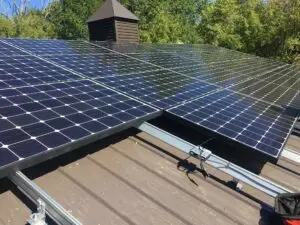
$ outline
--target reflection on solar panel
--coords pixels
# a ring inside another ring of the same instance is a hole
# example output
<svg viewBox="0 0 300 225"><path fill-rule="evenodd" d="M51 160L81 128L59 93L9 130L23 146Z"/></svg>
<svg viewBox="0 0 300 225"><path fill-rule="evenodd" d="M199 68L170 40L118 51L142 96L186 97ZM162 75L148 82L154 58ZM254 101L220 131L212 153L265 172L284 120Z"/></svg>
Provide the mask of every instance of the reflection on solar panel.
<svg viewBox="0 0 300 225"><path fill-rule="evenodd" d="M144 53L146 54L130 54L130 56L138 59L150 63L166 68L171 68L183 66L191 66L196 64L196 62L185 58L175 54L167 53L152 53L148 54ZM197 63L201 63L200 61Z"/></svg>
<svg viewBox="0 0 300 225"><path fill-rule="evenodd" d="M101 47L109 49L116 52L129 54L132 53L143 53L158 52L162 52L159 50L154 49L156 48L151 48L151 46L146 46L136 43L123 43L109 42L91 41L91 43Z"/></svg>
<svg viewBox="0 0 300 225"><path fill-rule="evenodd" d="M253 78L259 75L267 73L278 68L280 68L277 63L272 63L267 60L260 60L253 58L255 59L248 59L236 61L225 62L221 62L214 64L209 64L197 65L188 67L184 67L174 68L172 70L177 72L182 73L195 78L216 84L225 87L231 86L241 82L242 81L250 79L248 78Z"/></svg>
<svg viewBox="0 0 300 225"><path fill-rule="evenodd" d="M62 69L44 61L33 56L19 56L1 57L0 55L0 89L38 84L48 83L53 82L64 81L76 79L80 79L80 77L72 73Z"/></svg>
<svg viewBox="0 0 300 225"><path fill-rule="evenodd" d="M150 64L145 63L120 55L116 54L94 55L89 55L84 54L80 55L63 55L49 56L45 56L45 58L74 71L81 73L85 75L89 78L110 76L112 75L116 75L133 73L146 71L155 70L159 69L159 67L153 66Z"/></svg>
<svg viewBox="0 0 300 225"><path fill-rule="evenodd" d="M151 71L143 73L136 73L125 75L115 76L106 76L95 80L97 81L114 88L117 90L132 96L140 100L153 105L162 109L165 109L179 104L185 101L193 99L201 96L209 92L217 90L217 86L213 85L175 73L165 70L160 70L156 71Z"/></svg>
<svg viewBox="0 0 300 225"><path fill-rule="evenodd" d="M0 40L0 57L5 56L23 55L29 55L25 53L20 50L19 50L4 43L3 44Z"/></svg>
<svg viewBox="0 0 300 225"><path fill-rule="evenodd" d="M295 122L295 115L290 115L289 111L239 94L228 90L221 90L212 94L202 97L198 99L167 110L170 113L190 122L227 137L238 142L265 153L274 157L278 157Z"/></svg>
<svg viewBox="0 0 300 225"><path fill-rule="evenodd" d="M247 94L247 95L255 97L255 98L270 102L274 104L286 106L296 97L297 93L300 88L300 71L293 66L288 66L290 67L285 67L266 74L258 77L254 77L254 79L248 80L232 87L231 89L235 90L241 93Z"/></svg>
<svg viewBox="0 0 300 225"><path fill-rule="evenodd" d="M80 54L84 53L91 54L96 54L111 53L111 51L95 46L92 45L84 41L77 41L55 40L43 40L21 39L0 39L1 40L19 47L31 52L33 54L39 55L64 54Z"/></svg>
<svg viewBox="0 0 300 225"><path fill-rule="evenodd" d="M76 81L10 89L0 90L0 167L6 166L16 161L51 151L60 147L65 147L78 142L94 136L99 137L100 134L108 134L111 130L131 126L133 122L151 118L157 114L158 110L111 90L96 84L88 80Z"/></svg>

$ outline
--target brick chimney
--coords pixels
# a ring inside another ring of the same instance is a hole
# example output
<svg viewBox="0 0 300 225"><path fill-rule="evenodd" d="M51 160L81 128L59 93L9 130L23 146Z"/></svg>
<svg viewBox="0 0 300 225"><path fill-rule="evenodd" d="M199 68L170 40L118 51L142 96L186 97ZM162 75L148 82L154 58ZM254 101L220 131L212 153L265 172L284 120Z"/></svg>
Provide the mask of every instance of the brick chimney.
<svg viewBox="0 0 300 225"><path fill-rule="evenodd" d="M87 20L88 24L90 40L105 41L109 40L114 41L124 41L137 42L139 39L138 23L139 19L132 13L122 5L116 0L105 0L105 1L100 8L96 10L94 14Z"/></svg>

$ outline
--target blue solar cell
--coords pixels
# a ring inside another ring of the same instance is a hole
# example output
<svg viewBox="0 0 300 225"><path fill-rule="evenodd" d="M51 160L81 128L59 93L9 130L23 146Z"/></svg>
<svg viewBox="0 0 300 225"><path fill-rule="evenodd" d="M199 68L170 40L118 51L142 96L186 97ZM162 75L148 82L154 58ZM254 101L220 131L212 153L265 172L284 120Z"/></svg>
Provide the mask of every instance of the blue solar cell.
<svg viewBox="0 0 300 225"><path fill-rule="evenodd" d="M41 123L37 123L26 126L25 125L22 129L27 133L33 137L41 136L45 134L50 133L54 131L54 128L50 127L50 126L40 122Z"/></svg>
<svg viewBox="0 0 300 225"><path fill-rule="evenodd" d="M47 150L47 148L36 140L25 140L27 141L20 142L16 144L14 144L10 146L10 150L12 151L19 156L23 158L29 157L33 155L38 154Z"/></svg>
<svg viewBox="0 0 300 225"><path fill-rule="evenodd" d="M12 130L7 130L0 133L0 142L4 145L10 145L14 143L22 141L28 139L30 139L30 136L26 134L26 133L19 129L10 129Z"/></svg>
<svg viewBox="0 0 300 225"><path fill-rule="evenodd" d="M278 157L286 141L297 117L289 113L286 109L277 107L267 103L233 92L226 90L221 90L214 93L180 105L167 110L167 112L193 123L201 127L204 127L216 133L230 138L235 141L274 157Z"/></svg>
<svg viewBox="0 0 300 225"><path fill-rule="evenodd" d="M32 124L38 122L39 120L33 116L29 114L21 114L21 115L10 117L10 121L14 124L18 126L22 126Z"/></svg>
<svg viewBox="0 0 300 225"><path fill-rule="evenodd" d="M89 121L91 122L83 123L81 126L89 131L93 133L100 132L105 130L108 129L108 126L103 125L103 124L96 121Z"/></svg>
<svg viewBox="0 0 300 225"><path fill-rule="evenodd" d="M2 131L11 129L15 127L13 124L5 119L0 119L0 132Z"/></svg>
<svg viewBox="0 0 300 225"><path fill-rule="evenodd" d="M34 116L41 120L47 120L59 117L59 114L56 113L51 110L45 109L46 110L42 110L35 112L32 113Z"/></svg>
<svg viewBox="0 0 300 225"><path fill-rule="evenodd" d="M70 143L71 141L71 140L62 134L58 132L52 132L54 133L46 134L43 136L38 137L37 140L50 149L59 146Z"/></svg>
<svg viewBox="0 0 300 225"><path fill-rule="evenodd" d="M112 127L122 124L122 121L115 118L111 116L108 116L101 118L99 121L103 124L109 127Z"/></svg>
<svg viewBox="0 0 300 225"><path fill-rule="evenodd" d="M0 156L1 154L0 161L0 167L5 166L11 163L15 162L19 160L19 157L18 157L10 151L9 150L4 148L0 148Z"/></svg>
<svg viewBox="0 0 300 225"><path fill-rule="evenodd" d="M106 132L112 128L116 131L123 129L121 125L127 123L132 123L141 120L153 118L159 114L159 110L125 96L123 94L110 90L91 81L87 80L81 80L61 83L37 85L29 87L17 87L13 89L2 90L0 97L2 105L0 105L0 148L7 149L0 152L0 158L7 156L7 164L11 163L10 159L17 160L28 160L33 156L46 154L52 149L60 148L66 144L70 144L84 138L88 138L93 134L101 132ZM76 94L70 96L69 90L76 90ZM91 96L90 93L99 93L98 98ZM59 87L58 94L54 94L57 87ZM15 157L9 158L11 152ZM121 109L117 107L123 106ZM2 162L0 159L0 166Z"/></svg>

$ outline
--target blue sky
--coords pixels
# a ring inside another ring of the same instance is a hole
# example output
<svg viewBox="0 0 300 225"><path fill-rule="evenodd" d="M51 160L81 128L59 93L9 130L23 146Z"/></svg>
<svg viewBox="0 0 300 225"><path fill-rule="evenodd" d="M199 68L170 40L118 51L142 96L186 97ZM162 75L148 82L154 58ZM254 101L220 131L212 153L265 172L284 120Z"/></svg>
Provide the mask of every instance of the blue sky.
<svg viewBox="0 0 300 225"><path fill-rule="evenodd" d="M0 13L2 13L7 15L11 15L11 11L9 5L14 1L12 0L0 0ZM43 4L47 4L53 0L27 0L29 3L29 7L34 8L42 8L43 6ZM19 4L21 0L17 0L17 1Z"/></svg>

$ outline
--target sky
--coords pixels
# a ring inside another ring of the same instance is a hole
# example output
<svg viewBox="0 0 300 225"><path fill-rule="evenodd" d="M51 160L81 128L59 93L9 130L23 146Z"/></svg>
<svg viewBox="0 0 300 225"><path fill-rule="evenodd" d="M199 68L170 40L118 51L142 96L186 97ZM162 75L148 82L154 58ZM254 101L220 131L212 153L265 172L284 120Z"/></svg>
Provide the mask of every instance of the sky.
<svg viewBox="0 0 300 225"><path fill-rule="evenodd" d="M0 13L10 16L12 12L9 6L13 1L13 0L0 0ZM52 0L27 0L28 2L29 7L34 8L42 8L44 4L45 5L49 4ZM19 5L21 1L22 0L15 0Z"/></svg>

